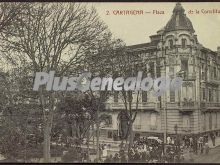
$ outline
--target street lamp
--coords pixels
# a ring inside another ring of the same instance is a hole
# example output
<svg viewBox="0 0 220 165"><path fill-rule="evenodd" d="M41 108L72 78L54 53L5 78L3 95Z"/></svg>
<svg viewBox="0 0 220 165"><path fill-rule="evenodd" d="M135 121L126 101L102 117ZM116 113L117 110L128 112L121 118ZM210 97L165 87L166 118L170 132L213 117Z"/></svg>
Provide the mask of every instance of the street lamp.
<svg viewBox="0 0 220 165"><path fill-rule="evenodd" d="M176 136L176 149L179 149L177 150L178 156L178 160L180 160L180 147L179 138L177 133L178 129L178 125L176 124L175 123L174 129Z"/></svg>
<svg viewBox="0 0 220 165"><path fill-rule="evenodd" d="M87 160L89 163L89 154L90 156L89 147L89 138L90 132L90 128L88 128L87 133ZM85 118L87 122L85 123L88 123L88 126L89 124L89 121L91 117L90 113L86 112L85 111L84 118ZM85 110L84 106L83 109L84 110ZM89 127L90 127L91 126L89 126Z"/></svg>

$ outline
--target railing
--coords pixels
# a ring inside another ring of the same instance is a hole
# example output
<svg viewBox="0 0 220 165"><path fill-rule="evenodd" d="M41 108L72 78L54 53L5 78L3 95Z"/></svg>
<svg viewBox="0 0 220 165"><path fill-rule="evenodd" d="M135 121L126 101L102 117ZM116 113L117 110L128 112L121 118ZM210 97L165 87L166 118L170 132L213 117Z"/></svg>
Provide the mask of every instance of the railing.
<svg viewBox="0 0 220 165"><path fill-rule="evenodd" d="M220 103L206 103L206 106L209 107L220 107Z"/></svg>
<svg viewBox="0 0 220 165"><path fill-rule="evenodd" d="M158 104L155 102L143 102L138 104L138 109L155 109L156 111ZM106 103L106 109L125 109L125 104L121 102L116 103L114 102L110 103ZM135 110L136 108L136 103L132 103L131 108ZM127 104L127 107L129 107L129 104Z"/></svg>
<svg viewBox="0 0 220 165"><path fill-rule="evenodd" d="M184 78L184 80L195 80L196 78L196 74L194 73L185 73Z"/></svg>
<svg viewBox="0 0 220 165"><path fill-rule="evenodd" d="M178 102L168 102L166 103L168 108L178 108L180 105L180 103Z"/></svg>
<svg viewBox="0 0 220 165"><path fill-rule="evenodd" d="M189 53L191 52L191 48L177 48L177 52L180 53L184 53L182 54Z"/></svg>
<svg viewBox="0 0 220 165"><path fill-rule="evenodd" d="M200 105L201 108L204 109L210 109L208 108L213 109L219 109L220 107L220 103L216 102L210 102L212 103L208 102L201 102Z"/></svg>
<svg viewBox="0 0 220 165"><path fill-rule="evenodd" d="M196 102L192 101L183 101L181 102L180 103L180 111L194 111L196 107Z"/></svg>
<svg viewBox="0 0 220 165"><path fill-rule="evenodd" d="M219 80L216 78L215 78L208 76L207 79L208 82L216 84L220 84L220 80Z"/></svg>
<svg viewBox="0 0 220 165"><path fill-rule="evenodd" d="M188 107L186 108L194 107L195 103L192 101L184 101L183 103L182 101L182 106L183 108Z"/></svg>
<svg viewBox="0 0 220 165"><path fill-rule="evenodd" d="M176 49L174 48L172 49L166 49L166 54L171 54L176 53Z"/></svg>

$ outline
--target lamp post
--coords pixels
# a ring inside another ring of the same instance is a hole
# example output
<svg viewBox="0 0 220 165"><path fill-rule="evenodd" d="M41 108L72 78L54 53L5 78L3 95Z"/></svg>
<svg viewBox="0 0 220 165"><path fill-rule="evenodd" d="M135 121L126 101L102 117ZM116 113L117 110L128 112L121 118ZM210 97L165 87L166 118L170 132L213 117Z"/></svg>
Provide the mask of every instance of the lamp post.
<svg viewBox="0 0 220 165"><path fill-rule="evenodd" d="M90 132L90 128L88 128L86 135L87 133L87 161L88 163L90 159L89 158L90 153L89 150L89 138ZM89 121L91 117L91 115L87 112L85 112L84 116L89 126ZM85 110L84 106L83 109L84 110Z"/></svg>
<svg viewBox="0 0 220 165"><path fill-rule="evenodd" d="M180 160L180 146L178 134L177 135L178 130L178 126L179 125L175 124L174 129L176 137L176 149L179 149L177 150L178 156L178 160Z"/></svg>

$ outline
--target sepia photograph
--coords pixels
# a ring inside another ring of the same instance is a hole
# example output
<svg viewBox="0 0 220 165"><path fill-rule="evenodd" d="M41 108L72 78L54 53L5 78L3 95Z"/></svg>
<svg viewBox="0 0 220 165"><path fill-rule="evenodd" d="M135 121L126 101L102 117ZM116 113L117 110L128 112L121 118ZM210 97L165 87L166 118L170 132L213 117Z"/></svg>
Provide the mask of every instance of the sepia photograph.
<svg viewBox="0 0 220 165"><path fill-rule="evenodd" d="M0 2L0 163L134 163L220 163L220 2L54 2Z"/></svg>

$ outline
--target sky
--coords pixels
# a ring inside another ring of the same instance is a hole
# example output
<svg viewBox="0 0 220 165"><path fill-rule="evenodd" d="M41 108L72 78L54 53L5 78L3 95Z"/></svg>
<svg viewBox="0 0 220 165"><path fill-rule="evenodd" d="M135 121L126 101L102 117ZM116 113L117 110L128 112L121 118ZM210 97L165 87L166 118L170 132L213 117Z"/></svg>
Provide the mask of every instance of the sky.
<svg viewBox="0 0 220 165"><path fill-rule="evenodd" d="M153 3L147 2L139 2L141 3L133 2L128 3L110 2L105 2L101 3L92 3L91 5L95 7L101 19L106 23L113 34L114 38L120 38L127 44L125 45L130 45L149 42L150 41L149 36L156 34L157 31L166 25L172 15L172 11L176 4L175 2L168 2L164 3L158 2ZM182 5L188 18L191 20L199 41L202 45L216 52L218 46L220 46L220 6L220 2L211 3L207 2L181 2ZM152 12L150 13L146 13L142 15L114 15L113 12L119 10L143 10L144 12ZM211 14L205 14L200 11L205 10L212 10L214 9L218 9L219 13ZM152 14L153 10L162 11L165 13L163 14ZM193 14L189 14L190 9L194 12ZM195 14L195 9L196 10L199 11L199 14ZM108 11L111 15L106 15Z"/></svg>

